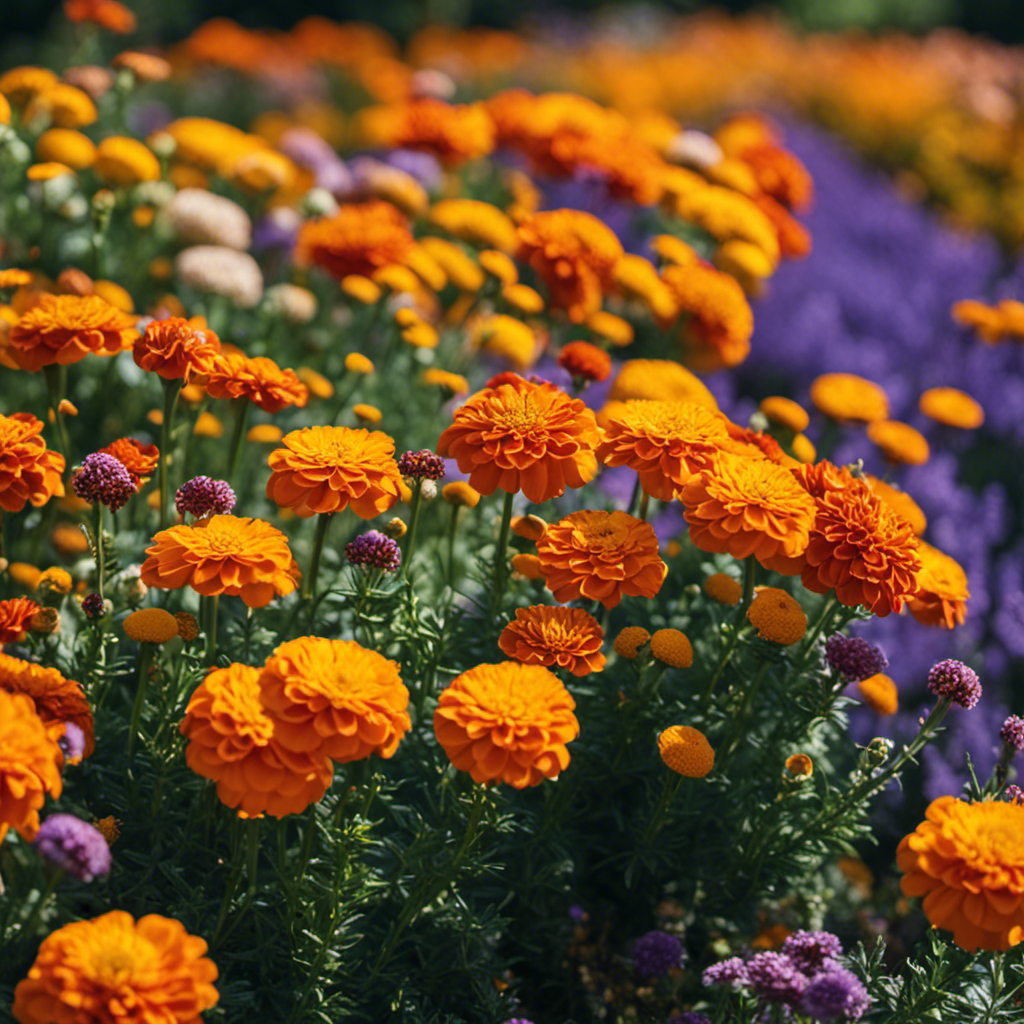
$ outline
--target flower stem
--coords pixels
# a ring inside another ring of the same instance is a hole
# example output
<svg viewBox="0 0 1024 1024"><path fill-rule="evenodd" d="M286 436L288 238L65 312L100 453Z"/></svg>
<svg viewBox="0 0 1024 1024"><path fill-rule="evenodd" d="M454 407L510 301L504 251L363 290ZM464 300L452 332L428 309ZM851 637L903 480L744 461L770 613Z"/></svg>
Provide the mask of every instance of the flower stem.
<svg viewBox="0 0 1024 1024"><path fill-rule="evenodd" d="M447 537L447 558L446 562L447 572L446 584L452 588L454 581L454 549L458 517L460 508L457 504L453 504L452 506Z"/></svg>
<svg viewBox="0 0 1024 1024"><path fill-rule="evenodd" d="M322 551L333 513L319 513L309 569L303 582L301 595L304 600L309 600L315 595L317 578Z"/></svg>
<svg viewBox="0 0 1024 1024"><path fill-rule="evenodd" d="M400 575L403 578L407 576L415 550L417 535L422 503L422 478L416 478L413 482L410 512L410 524L405 538Z"/></svg>
<svg viewBox="0 0 1024 1024"><path fill-rule="evenodd" d="M642 849L648 849L665 823L665 814L681 785L683 776L673 772L665 777L660 798L652 813L647 825L641 837L639 845Z"/></svg>
<svg viewBox="0 0 1024 1024"><path fill-rule="evenodd" d="M641 497L638 518L647 522L648 516L648 511L650 496L645 490Z"/></svg>
<svg viewBox="0 0 1024 1024"><path fill-rule="evenodd" d="M96 502L93 509L94 517L94 531L97 586L97 592L102 600L104 596L104 577L105 557L103 537L103 515L104 507L101 502Z"/></svg>
<svg viewBox="0 0 1024 1024"><path fill-rule="evenodd" d="M48 395L48 403L54 419L56 437L59 451L67 460L70 455L70 446L64 422L59 407L63 396L64 384L63 378L66 373L66 368L53 364L44 367L44 373Z"/></svg>
<svg viewBox="0 0 1024 1024"><path fill-rule="evenodd" d="M491 616L492 622L500 609L506 578L506 558L512 514L513 495L510 491L505 493L502 517L495 555L491 601Z"/></svg>
<svg viewBox="0 0 1024 1024"><path fill-rule="evenodd" d="M164 396L163 415L161 426L161 442L158 466L159 474L160 506L160 529L166 529L169 521L169 465L172 427L182 383L179 379L163 379Z"/></svg>
<svg viewBox="0 0 1024 1024"><path fill-rule="evenodd" d="M247 399L233 399L234 423L229 453L227 478L229 482L233 482L240 462L244 436L250 408L252 403Z"/></svg>
<svg viewBox="0 0 1024 1024"><path fill-rule="evenodd" d="M63 869L56 869L49 878L46 889L42 891L21 931L21 935L30 938L33 931L38 923L43 910L55 892L65 873Z"/></svg>
<svg viewBox="0 0 1024 1024"><path fill-rule="evenodd" d="M137 670L137 688L132 709L127 746L127 756L131 757L139 730L142 711L144 705L149 676L149 670L151 666L156 644L144 641L140 645Z"/></svg>
<svg viewBox="0 0 1024 1024"><path fill-rule="evenodd" d="M757 569L757 561L755 555L750 555L745 559L744 566L743 592L740 608L741 619L752 602L756 579Z"/></svg>

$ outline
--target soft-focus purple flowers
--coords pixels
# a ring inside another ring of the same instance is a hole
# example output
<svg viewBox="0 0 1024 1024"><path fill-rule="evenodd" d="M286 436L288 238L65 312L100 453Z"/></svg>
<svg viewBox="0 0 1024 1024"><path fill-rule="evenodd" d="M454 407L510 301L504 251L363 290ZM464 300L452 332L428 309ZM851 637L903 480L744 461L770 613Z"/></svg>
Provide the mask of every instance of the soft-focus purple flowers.
<svg viewBox="0 0 1024 1024"><path fill-rule="evenodd" d="M65 871L81 881L90 882L99 877L109 874L111 863L110 848L103 836L95 827L72 815L62 813L50 815L41 825L33 845L41 857L54 868Z"/></svg>
<svg viewBox="0 0 1024 1024"><path fill-rule="evenodd" d="M681 941L675 936L663 931L654 930L635 940L632 949L632 959L635 972L641 979L650 979L664 975L670 970L680 965L684 953Z"/></svg>

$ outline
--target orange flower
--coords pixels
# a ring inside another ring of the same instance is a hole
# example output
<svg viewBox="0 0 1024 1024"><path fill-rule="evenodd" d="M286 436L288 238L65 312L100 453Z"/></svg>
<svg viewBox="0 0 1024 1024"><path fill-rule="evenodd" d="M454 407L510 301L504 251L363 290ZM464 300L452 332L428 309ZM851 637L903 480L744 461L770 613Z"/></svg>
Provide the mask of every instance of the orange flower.
<svg viewBox="0 0 1024 1024"><path fill-rule="evenodd" d="M768 396L760 402L759 411L771 422L787 428L795 434L799 434L806 429L809 424L809 416L804 408L794 401L782 396Z"/></svg>
<svg viewBox="0 0 1024 1024"><path fill-rule="evenodd" d="M749 428L743 428L726 420L726 427L730 440L723 444L724 450L741 457L757 459L766 458L771 461L789 468L797 468L801 463L786 454L779 443L769 434Z"/></svg>
<svg viewBox="0 0 1024 1024"><path fill-rule="evenodd" d="M983 408L974 398L964 392L952 387L935 387L927 390L920 395L918 406L921 412L926 416L942 424L963 429L976 429L983 424L985 416Z"/></svg>
<svg viewBox="0 0 1024 1024"><path fill-rule="evenodd" d="M220 348L219 338L211 331L196 326L191 322L180 317L171 317L164 320L153 320L134 344L133 356L137 365L166 379L181 379L187 383L195 378L204 378L213 370Z"/></svg>
<svg viewBox="0 0 1024 1024"><path fill-rule="evenodd" d="M26 840L33 840L39 828L38 812L44 802L46 793L58 798L63 790L60 769L62 759L57 740L63 729L48 729L38 714L31 698L23 694L12 694L0 688L0 840L12 826Z"/></svg>
<svg viewBox="0 0 1024 1024"><path fill-rule="evenodd" d="M508 657L527 665L555 666L566 669L576 676L583 676L603 669L606 660L601 650L604 633L596 619L583 609L537 605L517 609L515 619L505 627L498 640L499 647Z"/></svg>
<svg viewBox="0 0 1024 1024"><path fill-rule="evenodd" d="M617 237L603 222L590 214L570 209L552 211L537 213L519 225L519 258L528 263L547 285L551 305L566 310L570 321L581 324L590 315L600 310L604 291L612 286L615 265L624 253Z"/></svg>
<svg viewBox="0 0 1024 1024"><path fill-rule="evenodd" d="M489 495L499 488L512 494L522 491L531 502L540 503L564 493L566 487L580 488L596 475L597 463L594 451L601 437L593 413L583 404L548 382L534 383L518 378L480 391L455 411L453 423L439 437L437 453L454 458L461 472L469 474L469 484L483 495Z"/></svg>
<svg viewBox="0 0 1024 1024"><path fill-rule="evenodd" d="M271 474L266 487L267 498L305 518L318 513L333 513L349 507L362 519L371 519L389 509L399 501L401 478L394 456L395 442L384 432L331 426L315 426L292 431L281 440L285 447L273 451L268 458Z"/></svg>
<svg viewBox="0 0 1024 1024"><path fill-rule="evenodd" d="M666 766L680 775L692 778L704 778L714 767L715 754L706 737L701 731L689 726L674 725L661 732L658 738L659 753Z"/></svg>
<svg viewBox="0 0 1024 1024"><path fill-rule="evenodd" d="M0 645L20 642L26 639L28 627L31 619L40 608L37 603L25 597L0 601Z"/></svg>
<svg viewBox="0 0 1024 1024"><path fill-rule="evenodd" d="M321 799L333 779L333 767L327 755L298 752L286 748L274 738L275 723L262 707L258 668L234 663L225 668L211 670L191 697L179 730L189 741L185 754L187 764L194 772L217 783L218 797L226 806L239 809L239 817L255 817L268 813L277 818L300 812Z"/></svg>
<svg viewBox="0 0 1024 1024"><path fill-rule="evenodd" d="M407 710L409 694L400 677L398 664L354 642L306 636L281 644L267 660L258 679L264 710L274 721L274 737L287 751L311 754L321 753L341 763L364 759L375 753L384 758L391 758L411 724Z"/></svg>
<svg viewBox="0 0 1024 1024"><path fill-rule="evenodd" d="M487 155L493 150L495 142L494 122L483 104L450 104L434 98L426 97L411 100L400 106L364 110L363 125L372 136L371 142L376 145L411 148L431 153L448 166L455 166Z"/></svg>
<svg viewBox="0 0 1024 1024"><path fill-rule="evenodd" d="M69 21L76 22L88 21L108 30L121 34L129 34L136 29L136 17L130 9L115 0L64 0L64 12Z"/></svg>
<svg viewBox="0 0 1024 1024"><path fill-rule="evenodd" d="M705 580L703 588L705 592L711 599L728 606L735 606L741 601L743 589L742 585L732 577L723 573L716 573L711 575Z"/></svg>
<svg viewBox="0 0 1024 1024"><path fill-rule="evenodd" d="M627 466L637 471L641 486L651 497L670 502L695 474L710 467L720 445L729 439L726 422L721 415L705 406L692 402L628 401L620 411L612 414L605 427L605 438L596 451L599 460L609 467Z"/></svg>
<svg viewBox="0 0 1024 1024"><path fill-rule="evenodd" d="M813 381L810 390L810 399L816 408L830 418L842 421L858 421L867 423L886 419L888 415L888 399L884 390L878 385L854 374L842 373L829 373L820 376Z"/></svg>
<svg viewBox="0 0 1024 1024"><path fill-rule="evenodd" d="M685 517L690 526L690 538L696 546L706 551L730 554L740 559L754 555L761 564L773 569L780 560L798 558L806 549L815 513L814 501L785 468L767 459L745 458L722 452L711 468L703 471L684 486L680 498L686 508Z"/></svg>
<svg viewBox="0 0 1024 1024"><path fill-rule="evenodd" d="M1024 805L1000 801L966 803L949 795L934 800L926 810L926 820L900 842L897 851L897 863L904 876L900 882L903 895L924 897L923 908L932 926L952 931L954 943L966 950L1005 950L1024 940Z"/></svg>
<svg viewBox="0 0 1024 1024"><path fill-rule="evenodd" d="M179 921L154 914L136 920L125 911L115 910L90 920L75 921L58 929L44 939L26 979L16 986L13 1013L18 1024L106 1024L117 1019L135 1024L199 1024L201 1013L217 1003L219 996L213 984L219 974L214 962L206 957L207 943L188 933Z"/></svg>
<svg viewBox="0 0 1024 1024"><path fill-rule="evenodd" d="M753 170L758 185L762 191L789 209L805 209L813 198L813 182L809 173L800 160L787 150L773 142L766 141L743 148L735 154Z"/></svg>
<svg viewBox="0 0 1024 1024"><path fill-rule="evenodd" d="M436 736L455 768L469 772L475 783L504 782L519 789L540 784L544 778L555 778L568 766L570 758L566 745L577 737L579 730L573 698L556 676L544 667L509 661L498 664L481 664L456 677L441 694L433 717Z"/></svg>
<svg viewBox="0 0 1024 1024"><path fill-rule="evenodd" d="M92 710L79 683L65 678L57 669L45 667L0 653L0 690L27 695L34 701L36 712L47 726L71 722L83 732L85 743L83 756L88 757L94 750L94 727Z"/></svg>
<svg viewBox="0 0 1024 1024"><path fill-rule="evenodd" d="M644 627L632 626L621 630L612 645L616 653L627 660L635 660L639 655L639 649L651 640L651 635Z"/></svg>
<svg viewBox="0 0 1024 1024"><path fill-rule="evenodd" d="M584 381L601 382L611 374L612 364L610 356L602 349L585 341L571 341L560 350L558 357L558 364L574 377Z"/></svg>
<svg viewBox="0 0 1024 1024"><path fill-rule="evenodd" d="M308 389L291 369L282 369L268 357L248 357L241 353L220 353L209 371L206 387L211 397L233 399L246 398L268 413L275 413L287 406L293 405L302 408L308 401Z"/></svg>
<svg viewBox="0 0 1024 1024"><path fill-rule="evenodd" d="M925 532L927 521L924 513L913 498L906 492L898 489L882 480L866 473L865 478L877 496L896 513L910 524L914 534L920 536Z"/></svg>
<svg viewBox="0 0 1024 1024"><path fill-rule="evenodd" d="M61 475L65 468L65 456L47 449L41 434L44 424L30 413L15 413L10 416L0 415L0 508L9 512L21 512L27 501L38 508L55 495L61 497L65 493Z"/></svg>
<svg viewBox="0 0 1024 1024"><path fill-rule="evenodd" d="M140 488L143 478L150 478L157 469L160 453L154 444L144 445L133 438L120 438L98 451L112 456L122 463L128 471L136 490Z"/></svg>
<svg viewBox="0 0 1024 1024"><path fill-rule="evenodd" d="M908 609L915 620L925 625L951 629L964 623L966 616L966 603L970 597L967 578L963 568L952 558L926 542L919 541L917 553L922 565L917 575L917 590L907 601Z"/></svg>
<svg viewBox="0 0 1024 1024"><path fill-rule="evenodd" d="M295 261L300 267L315 263L339 280L354 274L369 278L378 269L394 264L403 264L416 245L404 214L391 204L380 199L362 203L343 204L332 217L308 221L299 230L295 252Z"/></svg>
<svg viewBox="0 0 1024 1024"><path fill-rule="evenodd" d="M758 590L746 612L747 618L756 629L758 637L782 645L793 645L804 636L807 626L807 618L801 606L792 596L782 589L770 587L763 587Z"/></svg>
<svg viewBox="0 0 1024 1024"><path fill-rule="evenodd" d="M717 404L711 392L697 376L676 362L669 360L650 360L638 359L624 362L613 381L608 401L628 401L634 399L695 402L717 411Z"/></svg>
<svg viewBox="0 0 1024 1024"><path fill-rule="evenodd" d="M868 437L881 451L888 460L895 463L911 465L921 465L928 461L930 450L927 440L921 433L911 426L900 421L878 420L868 424L866 432Z"/></svg>
<svg viewBox="0 0 1024 1024"><path fill-rule="evenodd" d="M36 304L24 312L10 331L7 350L21 368L35 372L51 364L65 365L79 361L89 354L114 355L128 347L136 336L135 317L123 313L96 295L85 296L41 294Z"/></svg>
<svg viewBox="0 0 1024 1024"><path fill-rule="evenodd" d="M892 678L882 673L876 673L857 683L857 689L864 704L880 715L890 715L895 714L899 706L898 690Z"/></svg>
<svg viewBox="0 0 1024 1024"><path fill-rule="evenodd" d="M583 597L598 600L607 608L617 607L623 595L652 598L660 589L667 573L667 566L660 558L657 538L650 524L620 511L585 510L571 514L549 527L537 545L537 552L547 585L559 602L563 603Z"/></svg>
<svg viewBox="0 0 1024 1024"><path fill-rule="evenodd" d="M190 526L180 525L158 532L146 552L148 557L141 568L140 578L146 585L169 589L177 589L188 585L204 596L226 594L240 597L249 607L263 607L276 596L284 596L295 590L300 575L284 534L266 522L253 518L240 518L228 515L212 515Z"/></svg>
<svg viewBox="0 0 1024 1024"><path fill-rule="evenodd" d="M694 654L690 640L682 631L672 628L664 628L656 631L650 638L650 652L659 661L671 667L680 668L687 668L692 666Z"/></svg>
<svg viewBox="0 0 1024 1024"><path fill-rule="evenodd" d="M789 259L799 259L808 255L812 246L811 236L805 227L789 213L783 205L767 195L761 194L753 197L753 201L758 208L767 218L774 229L781 257Z"/></svg>

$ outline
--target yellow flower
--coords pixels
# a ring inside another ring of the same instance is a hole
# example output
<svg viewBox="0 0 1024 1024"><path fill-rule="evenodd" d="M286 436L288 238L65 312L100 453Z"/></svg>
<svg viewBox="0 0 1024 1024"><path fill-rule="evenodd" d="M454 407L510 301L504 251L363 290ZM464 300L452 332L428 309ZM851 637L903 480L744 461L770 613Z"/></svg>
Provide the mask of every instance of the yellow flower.
<svg viewBox="0 0 1024 1024"><path fill-rule="evenodd" d="M370 375L374 370L374 366L371 360L366 356L356 352L353 352L346 355L344 364L347 372L360 375Z"/></svg>
<svg viewBox="0 0 1024 1024"><path fill-rule="evenodd" d="M664 730L658 737L659 753L666 766L681 775L693 778L702 778L709 774L714 766L715 754L704 734L698 730L689 726L677 725Z"/></svg>
<svg viewBox="0 0 1024 1024"><path fill-rule="evenodd" d="M123 625L126 635L139 642L148 642L162 645L179 634L179 624L174 615L161 608L146 608L132 613L124 621Z"/></svg>
<svg viewBox="0 0 1024 1024"><path fill-rule="evenodd" d="M800 640L806 632L807 618L800 604L788 593L778 588L765 587L759 590L747 610L747 618L756 629L758 637L784 645L790 645Z"/></svg>
<svg viewBox="0 0 1024 1024"><path fill-rule="evenodd" d="M898 690L894 681L891 677L882 673L877 673L861 681L856 685L863 701L867 706L880 715L890 715L895 714L899 707Z"/></svg>
<svg viewBox="0 0 1024 1024"><path fill-rule="evenodd" d="M691 643L684 633L676 629L658 629L650 638L651 652L656 659L671 667L682 668L690 667L693 662L693 651Z"/></svg>
<svg viewBox="0 0 1024 1024"><path fill-rule="evenodd" d="M111 136L101 141L96 151L95 170L98 176L106 183L118 186L128 186L159 179L161 171L160 164L155 155L142 143L133 138L118 136Z"/></svg>

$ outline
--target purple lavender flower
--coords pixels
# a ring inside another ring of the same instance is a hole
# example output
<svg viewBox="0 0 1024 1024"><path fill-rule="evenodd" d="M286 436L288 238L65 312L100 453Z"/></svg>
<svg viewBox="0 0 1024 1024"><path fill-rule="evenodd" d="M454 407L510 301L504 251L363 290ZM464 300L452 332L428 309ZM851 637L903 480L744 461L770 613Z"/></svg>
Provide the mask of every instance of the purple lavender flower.
<svg viewBox="0 0 1024 1024"><path fill-rule="evenodd" d="M796 1005L808 983L808 979L786 954L775 952L765 952L754 955L746 964L751 989L755 995L768 1002Z"/></svg>
<svg viewBox="0 0 1024 1024"><path fill-rule="evenodd" d="M444 460L434 452L428 449L417 451L408 451L399 457L397 465L402 476L418 479L438 480L444 477L446 470Z"/></svg>
<svg viewBox="0 0 1024 1024"><path fill-rule="evenodd" d="M1009 748L1016 753L1024 752L1024 719L1015 715L1010 715L1005 720L1000 731L1000 736L1005 746Z"/></svg>
<svg viewBox="0 0 1024 1024"><path fill-rule="evenodd" d="M187 481L179 487L175 494L175 506L180 516L190 513L197 518L212 514L226 514L232 511L237 501L235 493L227 481L213 479L206 476L197 476Z"/></svg>
<svg viewBox="0 0 1024 1024"><path fill-rule="evenodd" d="M83 597L81 604L82 611L89 620L96 620L102 617L104 613L104 600L97 592L91 592Z"/></svg>
<svg viewBox="0 0 1024 1024"><path fill-rule="evenodd" d="M857 682L884 671L889 663L883 652L873 644L860 637L850 637L840 634L827 638L825 646L826 661L831 668L850 682Z"/></svg>
<svg viewBox="0 0 1024 1024"><path fill-rule="evenodd" d="M90 882L98 877L107 875L112 867L109 847L102 834L93 826L72 815L60 813L51 815L42 823L33 844L38 853L51 867L65 871L84 882Z"/></svg>
<svg viewBox="0 0 1024 1024"><path fill-rule="evenodd" d="M827 962L839 956L842 951L841 943L837 936L827 931L808 931L800 930L787 937L782 946L781 950L800 971L810 976L821 970Z"/></svg>
<svg viewBox="0 0 1024 1024"><path fill-rule="evenodd" d="M136 492L131 476L125 466L116 458L106 453L96 452L85 457L80 468L72 475L72 486L77 496L93 504L99 503L105 505L113 512L119 511Z"/></svg>
<svg viewBox="0 0 1024 1024"><path fill-rule="evenodd" d="M865 988L851 972L836 964L812 978L805 989L800 1004L802 1010L818 1020L825 1021L841 1020L846 1021L860 1020L871 1001Z"/></svg>
<svg viewBox="0 0 1024 1024"><path fill-rule="evenodd" d="M677 937L666 932L654 930L635 940L632 949L632 959L635 972L640 977L646 979L662 976L674 967L678 967L683 957L683 946Z"/></svg>
<svg viewBox="0 0 1024 1024"><path fill-rule="evenodd" d="M946 659L934 665L928 675L928 688L934 695L948 700L964 709L971 709L977 704L981 696L982 688L977 674L963 662L953 659Z"/></svg>
<svg viewBox="0 0 1024 1024"><path fill-rule="evenodd" d="M739 957L733 957L712 965L705 969L702 976L702 984L706 987L726 987L738 992L748 987L750 982L746 963Z"/></svg>
<svg viewBox="0 0 1024 1024"><path fill-rule="evenodd" d="M346 556L350 564L378 569L388 572L395 572L401 567L401 551L396 541L377 530L372 530L359 536L346 545Z"/></svg>
<svg viewBox="0 0 1024 1024"><path fill-rule="evenodd" d="M63 735L58 740L58 744L63 754L66 764L78 764L84 756L86 743L85 735L82 729L73 722L64 722L65 730Z"/></svg>

